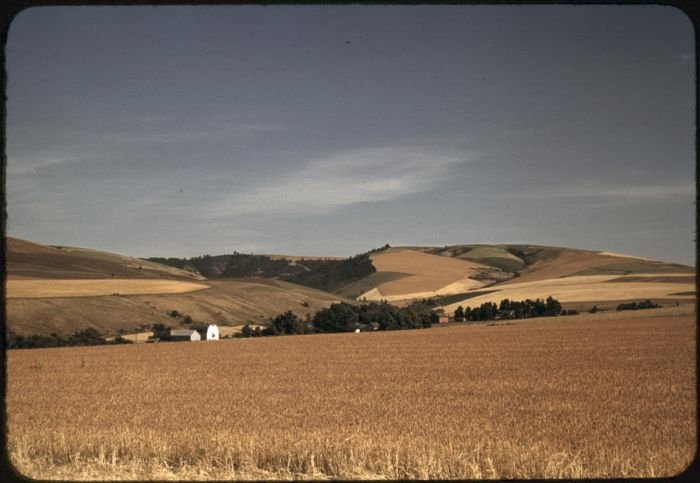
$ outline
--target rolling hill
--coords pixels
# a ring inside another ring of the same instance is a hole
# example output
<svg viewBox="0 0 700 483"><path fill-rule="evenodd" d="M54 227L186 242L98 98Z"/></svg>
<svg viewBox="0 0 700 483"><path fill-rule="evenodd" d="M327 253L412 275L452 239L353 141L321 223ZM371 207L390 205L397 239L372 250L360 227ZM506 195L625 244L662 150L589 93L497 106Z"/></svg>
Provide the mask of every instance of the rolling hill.
<svg viewBox="0 0 700 483"><path fill-rule="evenodd" d="M100 251L79 248L51 247L13 238L6 238L7 258L6 309L7 329L20 334L68 333L91 326L108 335L135 331L158 322L173 327L182 326L182 318L171 317L168 313L174 310L199 322L212 322L223 325L236 326L250 322L259 323L284 311L291 310L303 317L338 301L348 301L344 297L283 281L263 278L207 279L201 275L148 261Z"/></svg>
<svg viewBox="0 0 700 483"><path fill-rule="evenodd" d="M478 305L484 302L498 302L504 298L516 300L528 298L545 298L552 294L571 308L580 308L599 302L609 306L617 302L650 298L668 303L689 302L694 298L695 271L692 267L611 253L569 248L514 244L510 245L458 245L439 247L393 247L370 254L376 272L341 289L338 293L360 300L385 300L401 304L417 298L436 297L445 310L450 312L460 305Z"/></svg>
<svg viewBox="0 0 700 483"><path fill-rule="evenodd" d="M489 285L487 291L471 290L464 293L464 298L452 297L442 308L450 314L459 306L477 306L486 302L498 302L503 299L517 300L545 298L551 295L568 307L580 310L596 305L605 308L613 308L619 303L648 298L664 304L687 303L695 301L695 272L692 267L611 253L578 249L529 245L501 245L493 247L472 246L481 262L496 267L505 268L504 260L515 268L517 262L512 256L523 262L521 267L511 272L512 277ZM448 247L437 253L447 256L466 257L471 251L461 252ZM497 248L500 252L497 258L492 256L496 251L483 249Z"/></svg>
<svg viewBox="0 0 700 483"><path fill-rule="evenodd" d="M191 259L157 259L143 260L84 248L52 247L7 237L7 312L8 328L18 333L68 332L92 326L109 335L136 330L154 323L180 327L182 320L168 315L172 310L198 320L232 326L261 322L289 309L303 317L338 301L388 301L403 306L416 299L436 298L438 305L450 314L459 306L474 306L507 298L515 300L555 297L567 308L586 309L594 305L610 308L621 302L648 298L664 304L689 303L695 301L695 270L691 267L605 252L533 245L476 245L386 247L348 258L289 257L277 255L224 255ZM164 260L167 265L153 261Z"/></svg>
<svg viewBox="0 0 700 483"><path fill-rule="evenodd" d="M51 246L42 245L28 241L10 237L6 237L7 262L6 266L8 279L89 279L122 278L154 279L163 278L177 280L205 280L201 275L144 260L111 253L82 248Z"/></svg>

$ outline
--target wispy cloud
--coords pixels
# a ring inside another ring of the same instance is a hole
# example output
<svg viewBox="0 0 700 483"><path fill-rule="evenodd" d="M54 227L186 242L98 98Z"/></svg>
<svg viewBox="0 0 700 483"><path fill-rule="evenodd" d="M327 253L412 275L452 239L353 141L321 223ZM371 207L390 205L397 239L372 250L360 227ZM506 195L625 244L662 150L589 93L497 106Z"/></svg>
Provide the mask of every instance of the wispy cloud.
<svg viewBox="0 0 700 483"><path fill-rule="evenodd" d="M34 175L40 170L46 168L78 163L88 160L87 156L68 153L46 152L37 152L32 155L8 156L6 167L8 175L13 176Z"/></svg>
<svg viewBox="0 0 700 483"><path fill-rule="evenodd" d="M513 197L527 199L563 199L584 198L601 199L599 198L636 201L649 200L660 200L695 196L695 185L691 180L682 182L652 185L610 185L589 183L563 187L510 194Z"/></svg>
<svg viewBox="0 0 700 483"><path fill-rule="evenodd" d="M399 146L393 147L355 149L307 162L299 170L260 187L228 195L210 211L219 216L249 214L315 214L326 213L339 208L360 203L386 201L429 190L447 179L451 167L469 161L466 155L421 147Z"/></svg>

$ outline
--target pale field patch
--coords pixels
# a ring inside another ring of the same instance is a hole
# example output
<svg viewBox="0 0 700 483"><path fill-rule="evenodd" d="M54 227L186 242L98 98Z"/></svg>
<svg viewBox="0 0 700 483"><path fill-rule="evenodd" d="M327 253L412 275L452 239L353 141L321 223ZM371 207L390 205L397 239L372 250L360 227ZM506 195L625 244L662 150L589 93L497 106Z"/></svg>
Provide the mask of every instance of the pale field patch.
<svg viewBox="0 0 700 483"><path fill-rule="evenodd" d="M66 280L54 279L50 280L44 279L8 279L6 286L7 298L43 298L66 297L85 297L113 295L165 294L185 293L209 288L209 285L185 281L152 279L84 279Z"/></svg>
<svg viewBox="0 0 700 483"><path fill-rule="evenodd" d="M119 335L124 339L129 340L135 343L143 343L147 342L149 338L154 336L154 333L151 331L140 332L136 333ZM114 339L113 336L107 340Z"/></svg>
<svg viewBox="0 0 700 483"><path fill-rule="evenodd" d="M6 415L9 461L26 477L46 479L310 479L585 478L664 477L682 472L693 459L696 447L695 315L670 315L611 319L607 314L587 314L586 318L535 319L502 326L475 325L407 331L226 340L216 343L190 343L26 350L12 350L7 353Z"/></svg>
<svg viewBox="0 0 700 483"><path fill-rule="evenodd" d="M602 255L621 258L627 258L639 260L650 261L654 261L654 260L647 258L635 256L606 251L602 251L604 252L599 252L600 255Z"/></svg>
<svg viewBox="0 0 700 483"><path fill-rule="evenodd" d="M410 275L406 277L382 283L377 288L382 297L391 300L426 297L433 296L439 290L456 282L461 282L474 288L483 286L483 282L467 279L467 277L480 273L480 270L493 270L492 268L473 261L428 254L420 251L410 250L394 250L377 254L370 257L375 268L380 272L402 272ZM362 294L359 298L367 297L368 300L374 300L370 297L377 295L371 291Z"/></svg>
<svg viewBox="0 0 700 483"><path fill-rule="evenodd" d="M484 286L484 283L473 279L464 279L452 283L437 290L424 292L411 293L407 293L396 295L387 295L382 292L380 288L375 288L366 292L357 298L359 300L376 301L385 300L390 302L434 297L435 296L456 294L466 292L470 290L477 289Z"/></svg>
<svg viewBox="0 0 700 483"><path fill-rule="evenodd" d="M493 292L463 300L443 307L447 313L451 313L459 306L477 307L482 304L488 302L498 303L505 298L514 301L522 301L528 299L545 299L550 296L563 303L570 302L581 302L594 301L599 302L621 300L639 300L659 298L672 299L684 299L688 296L677 296L672 294L692 291L696 290L693 283L623 282L607 282L603 280L583 282L562 283L568 279L557 279L550 281L543 281L519 284L500 285L489 287Z"/></svg>
<svg viewBox="0 0 700 483"><path fill-rule="evenodd" d="M509 283L497 284L488 288L493 289L499 289L502 285L504 290L509 289L539 287L564 286L569 285L582 285L595 284L625 277L618 275L581 275L579 276L572 276L539 280L517 283Z"/></svg>

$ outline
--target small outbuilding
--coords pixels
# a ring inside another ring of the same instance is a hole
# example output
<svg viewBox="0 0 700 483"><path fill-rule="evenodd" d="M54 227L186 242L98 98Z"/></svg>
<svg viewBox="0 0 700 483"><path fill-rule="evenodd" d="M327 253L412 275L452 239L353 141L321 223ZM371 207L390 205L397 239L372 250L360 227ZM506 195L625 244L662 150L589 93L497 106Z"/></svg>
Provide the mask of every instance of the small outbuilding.
<svg viewBox="0 0 700 483"><path fill-rule="evenodd" d="M205 340L209 341L210 340L219 340L220 336L218 326L214 324L210 324L207 328L207 330L205 336Z"/></svg>
<svg viewBox="0 0 700 483"><path fill-rule="evenodd" d="M185 329L174 329L176 330L171 330L170 334L172 341L200 341L201 337L199 333L195 330ZM218 338L218 331L217 336Z"/></svg>

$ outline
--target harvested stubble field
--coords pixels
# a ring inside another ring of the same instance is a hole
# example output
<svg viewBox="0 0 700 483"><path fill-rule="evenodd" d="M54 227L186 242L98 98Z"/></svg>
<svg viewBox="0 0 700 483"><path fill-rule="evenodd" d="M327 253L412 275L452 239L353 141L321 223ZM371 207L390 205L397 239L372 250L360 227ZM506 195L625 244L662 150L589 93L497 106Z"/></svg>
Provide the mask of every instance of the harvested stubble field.
<svg viewBox="0 0 700 483"><path fill-rule="evenodd" d="M467 276L476 274L483 270L492 270L492 268L474 261L428 254L420 251L404 249L392 249L371 256L372 263L380 274L386 272L394 274L402 273L406 276L394 277L381 283L375 288L359 296L368 300L394 300L429 297L435 295L440 289L459 281L462 285L458 291L462 291L483 286L484 282L468 279Z"/></svg>
<svg viewBox="0 0 700 483"><path fill-rule="evenodd" d="M191 343L9 351L7 384L8 444L11 460L23 474L37 478L91 479L326 478L458 478L668 476L684 470L695 453L695 316L661 311L610 321L602 314L525 321L501 326L464 326L397 332L302 336Z"/></svg>
<svg viewBox="0 0 700 483"><path fill-rule="evenodd" d="M619 300L663 299L666 304L685 299L688 295L680 296L675 294L692 291L694 287L694 277L666 275L661 282L657 280L661 277L637 276L599 275L576 276L519 283L507 283L489 286L488 293L449 304L443 308L450 314L460 305L474 307L487 302L499 303L502 299L519 300L553 297L563 303L594 302L607 302Z"/></svg>
<svg viewBox="0 0 700 483"><path fill-rule="evenodd" d="M47 298L70 297L85 297L104 296L117 294L124 295L165 294L184 293L199 290L208 289L209 285L194 282L174 280L144 279L80 279L64 280L42 279L9 279L6 286L8 298Z"/></svg>

